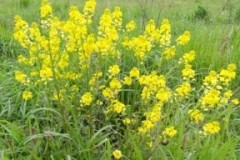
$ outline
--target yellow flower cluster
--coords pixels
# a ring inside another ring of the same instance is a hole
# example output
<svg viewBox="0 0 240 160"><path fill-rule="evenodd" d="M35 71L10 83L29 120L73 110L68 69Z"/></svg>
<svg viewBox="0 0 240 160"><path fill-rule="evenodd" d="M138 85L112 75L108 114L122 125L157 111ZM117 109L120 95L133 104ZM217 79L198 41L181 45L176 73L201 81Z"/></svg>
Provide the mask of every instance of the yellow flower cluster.
<svg viewBox="0 0 240 160"><path fill-rule="evenodd" d="M103 75L104 74L100 71L98 71L92 75L90 80L89 80L88 84L90 87L90 89L92 92L97 91L100 86L101 83L99 81L100 79Z"/></svg>
<svg viewBox="0 0 240 160"><path fill-rule="evenodd" d="M28 76L20 71L16 71L15 74L15 79L19 82L25 85L26 85L31 81L26 77Z"/></svg>
<svg viewBox="0 0 240 160"><path fill-rule="evenodd" d="M127 33L128 32L129 32L133 31L136 27L136 25L134 21L133 20L129 22L126 26Z"/></svg>
<svg viewBox="0 0 240 160"><path fill-rule="evenodd" d="M110 66L108 71L112 77L113 76L118 75L120 71L120 69L118 65L112 65L114 66Z"/></svg>
<svg viewBox="0 0 240 160"><path fill-rule="evenodd" d="M239 104L239 100L235 98L232 98L233 94L232 90L229 90L228 87L231 81L235 78L236 72L236 68L235 64L229 64L227 68L222 70L218 73L215 71L210 71L208 75L204 78L203 83L203 87L202 85L203 92L199 100L196 104L195 108L188 111L189 116L191 121L195 123L197 123L202 122L205 118L204 114L208 114L208 111L218 110ZM205 124L203 127L204 134L215 134L219 132L220 128L220 123L217 121L213 121L215 122L210 122ZM211 111L210 114L212 114Z"/></svg>
<svg viewBox="0 0 240 160"><path fill-rule="evenodd" d="M43 0L42 2L41 13L40 11L41 15L42 18L47 17L47 16L52 14L52 8L50 4L49 4L47 0Z"/></svg>
<svg viewBox="0 0 240 160"><path fill-rule="evenodd" d="M163 53L163 56L168 60L172 58L175 54L176 50L175 46L171 46L173 47L165 48L165 49Z"/></svg>
<svg viewBox="0 0 240 160"><path fill-rule="evenodd" d="M177 89L176 87L176 91L177 95L181 97L181 98L185 97L189 95L191 91L191 86L189 82L183 82Z"/></svg>
<svg viewBox="0 0 240 160"><path fill-rule="evenodd" d="M123 41L123 46L128 48L132 50L133 50L135 57L141 60L144 60L146 55L146 53L150 51L152 47L151 43L149 42L146 36L141 35L139 36L134 38L130 40L127 38L126 37L124 43Z"/></svg>
<svg viewBox="0 0 240 160"><path fill-rule="evenodd" d="M219 132L220 130L220 126L219 122L215 121L213 122L208 123L203 126L204 134L215 134Z"/></svg>
<svg viewBox="0 0 240 160"><path fill-rule="evenodd" d="M22 98L26 101L32 98L32 92L28 91L24 91L22 95Z"/></svg>
<svg viewBox="0 0 240 160"><path fill-rule="evenodd" d="M93 99L92 94L89 92L88 92L84 94L81 98L80 102L84 105L88 106L92 103Z"/></svg>
<svg viewBox="0 0 240 160"><path fill-rule="evenodd" d="M90 0L86 1L86 2L84 6L83 12L86 19L87 19L88 23L90 23L93 21L91 19L95 11L96 5L96 1L94 0Z"/></svg>
<svg viewBox="0 0 240 160"><path fill-rule="evenodd" d="M15 24L14 33L14 38L18 40L18 41L21 45L21 46L25 48L29 47L30 43L31 42L29 38L27 38L27 36L29 32L29 25L23 20L22 19L20 16L15 16L14 20Z"/></svg>
<svg viewBox="0 0 240 160"><path fill-rule="evenodd" d="M201 111L197 109L192 109L194 110L189 110L188 113L190 117L191 121L196 122L194 123L198 123L204 120L204 115Z"/></svg>
<svg viewBox="0 0 240 160"><path fill-rule="evenodd" d="M195 74L195 71L193 70L191 65L190 64L186 64L184 69L182 71L182 75L184 78L185 79L190 80L188 79L193 79Z"/></svg>
<svg viewBox="0 0 240 160"><path fill-rule="evenodd" d="M134 67L133 67L131 71L129 73L130 77L133 78L137 78L138 79L140 75L140 72L138 68Z"/></svg>
<svg viewBox="0 0 240 160"><path fill-rule="evenodd" d="M179 85L175 90L176 97L177 96L181 98L185 98L188 97L188 96L191 92L192 91L191 82L192 81L194 80L195 72L192 68L191 62L193 62L195 58L195 50L194 52L193 50L189 52L184 54L182 58L180 58L179 62L180 64L184 64L185 67L184 68L182 71L182 76L183 80L182 84Z"/></svg>
<svg viewBox="0 0 240 160"><path fill-rule="evenodd" d="M156 99L163 102L167 101L170 97L171 96L171 92L169 88L167 87L166 86L166 80L164 76L162 75L157 75L157 73L155 72L150 73L152 74L146 75L142 75L139 79L139 84L144 86L142 92L141 91L141 96L142 100L146 102L150 100L155 96Z"/></svg>
<svg viewBox="0 0 240 160"><path fill-rule="evenodd" d="M53 17L52 12L52 8L49 2L47 1L49 0L42 0L42 4L40 10L41 21L41 25L45 28L49 27L50 24L52 20L52 15Z"/></svg>
<svg viewBox="0 0 240 160"><path fill-rule="evenodd" d="M143 120L142 122L142 126L138 128L138 130L141 134L145 134L151 130L153 128L154 128L157 123L162 117L161 110L163 103L160 102L156 104L155 103L151 110L145 113L146 120Z"/></svg>
<svg viewBox="0 0 240 160"><path fill-rule="evenodd" d="M151 19L146 26L144 34L134 37L130 39L126 36L123 42L123 46L133 51L136 58L137 58L143 61L146 57L147 55L155 45L159 45L163 47L166 47L165 52L163 53L166 58L167 59L168 59L172 58L175 54L175 46L170 46L171 41L170 26L168 19L164 19L160 27L161 28L157 28L153 19ZM132 20L127 26L127 31L130 31L134 29L134 23Z"/></svg>
<svg viewBox="0 0 240 160"><path fill-rule="evenodd" d="M142 136L151 134L155 129L165 138L171 138L177 134L177 130L173 126L167 127L164 118L169 118L167 125L172 122L170 114L165 110L172 109L171 114L179 107L184 106L191 121L198 125L203 124L199 122L206 121L205 111L230 105L239 105L238 99L233 99L233 91L228 89L229 83L236 77L236 66L231 64L219 73L212 71L204 78L203 87L196 94L194 92L193 83L195 79L195 71L192 63L195 58L195 51L190 51L184 54L176 65L182 67L180 82L176 87L174 82L169 81L169 76L162 71L161 65L163 61L169 62L175 55L177 49L182 45L186 45L190 39L190 34L187 30L173 42L171 42L171 27L168 20L164 19L158 27L153 19L149 20L144 29L143 33L137 35L133 32L136 28L136 23L132 21L126 23L122 21L123 17L120 7L115 7L114 10L106 9L100 17L99 24L95 31L92 30L95 24L91 22L95 11L96 4L96 0L87 0L82 12L76 7L72 6L69 11L68 20L61 20L53 15L51 5L47 0L43 0L41 8L41 24L33 23L30 25L23 20L18 16L15 17L15 23L14 36L21 46L27 50L26 54L18 56L19 70L15 71L15 79L21 84L24 89L22 99L31 103L30 99L34 97L34 91L41 89L41 94L47 95L50 105L53 104L63 107L71 104L77 112L84 111L83 114L90 113L92 118L102 121L101 125L112 123L113 116L116 120L117 126L125 125L137 132ZM219 122L214 122L210 123L206 123L203 128L204 132L208 134L213 134L219 132ZM120 159L122 156L121 151L116 150L112 153L115 159ZM189 105L193 97L199 99L195 104L195 98L193 104ZM160 122L165 131L159 131L158 126ZM104 114L104 118L98 119L100 114ZM195 94L191 97L191 93Z"/></svg>
<svg viewBox="0 0 240 160"><path fill-rule="evenodd" d="M203 105L205 105L214 106L218 104L220 100L220 91L219 91L215 89L210 89L204 96L202 100L203 100Z"/></svg>
<svg viewBox="0 0 240 160"><path fill-rule="evenodd" d="M66 91L65 89L60 89L59 91L55 91L53 94L53 100L58 102L62 102L64 99L64 95Z"/></svg>
<svg viewBox="0 0 240 160"><path fill-rule="evenodd" d="M122 103L117 100L112 100L109 107L109 110L119 114L124 112L125 110L125 104Z"/></svg>
<svg viewBox="0 0 240 160"><path fill-rule="evenodd" d="M228 69L224 69L220 72L219 76L220 74L220 80L224 85L228 85L229 82L235 78L236 74L236 65L234 64L229 64L227 68Z"/></svg>
<svg viewBox="0 0 240 160"><path fill-rule="evenodd" d="M171 126L164 129L166 130L163 131L163 135L166 137L170 137L170 138L176 135L177 133L177 132L174 127L175 126Z"/></svg>
<svg viewBox="0 0 240 160"><path fill-rule="evenodd" d="M179 36L179 38L177 40L177 44L182 45L186 45L190 40L190 32L188 31L186 31L182 34L184 35Z"/></svg>
<svg viewBox="0 0 240 160"><path fill-rule="evenodd" d="M125 104L119 101L118 98L118 94L121 90L122 86L124 83L119 77L119 75L121 70L119 66L120 65L115 64L115 65L110 66L108 70L108 76L109 86L103 86L102 95L107 102L108 106L106 112L104 113L109 113L113 112L119 114L123 114L126 109L126 108ZM131 82L131 77L130 80Z"/></svg>
<svg viewBox="0 0 240 160"><path fill-rule="evenodd" d="M96 52L97 52L103 55L113 55L118 56L119 52L116 47L115 43L119 38L119 36L118 31L121 29L122 25L122 13L119 7L115 7L114 11L112 13L110 9L106 9L100 18L99 26L98 29L98 33L99 37L97 38L96 45Z"/></svg>
<svg viewBox="0 0 240 160"><path fill-rule="evenodd" d="M125 84L129 86L133 83L133 80L138 80L140 76L140 70L136 67L134 67L130 70L129 75L130 76L125 76L123 82L123 84Z"/></svg>
<svg viewBox="0 0 240 160"><path fill-rule="evenodd" d="M209 107L224 106L228 105L229 102L233 95L231 90L227 90L227 87L231 81L235 78L236 72L235 73L236 68L235 64L229 64L227 68L228 69L222 69L218 75L216 71L211 71L208 76L205 77L204 82L204 93L201 99L201 103L203 108Z"/></svg>

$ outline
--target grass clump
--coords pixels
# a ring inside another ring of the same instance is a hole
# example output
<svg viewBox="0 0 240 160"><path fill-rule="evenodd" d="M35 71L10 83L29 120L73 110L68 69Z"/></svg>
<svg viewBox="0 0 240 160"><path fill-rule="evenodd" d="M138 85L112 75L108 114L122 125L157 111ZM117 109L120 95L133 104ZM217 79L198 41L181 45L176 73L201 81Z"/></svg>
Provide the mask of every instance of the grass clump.
<svg viewBox="0 0 240 160"><path fill-rule="evenodd" d="M3 57L15 57L17 52L17 51L21 50L21 49L17 43L16 45L16 43L13 39L6 36L4 36L0 34L0 56Z"/></svg>
<svg viewBox="0 0 240 160"><path fill-rule="evenodd" d="M210 17L209 11L204 7L202 6L198 6L196 10L195 10L193 14L190 18L191 20L195 21L200 20L209 21Z"/></svg>

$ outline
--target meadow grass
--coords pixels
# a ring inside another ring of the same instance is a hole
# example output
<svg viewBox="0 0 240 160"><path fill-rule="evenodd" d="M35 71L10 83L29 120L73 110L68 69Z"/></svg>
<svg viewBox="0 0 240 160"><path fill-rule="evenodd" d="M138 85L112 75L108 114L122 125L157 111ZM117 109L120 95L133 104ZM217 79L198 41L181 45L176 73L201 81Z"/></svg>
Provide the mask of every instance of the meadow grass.
<svg viewBox="0 0 240 160"><path fill-rule="evenodd" d="M170 105L164 110L169 116L164 123L175 125L178 134L169 140L169 144L165 144L156 137L152 137L153 147L149 148L146 144L147 139L141 137L131 129L118 123L118 117L107 120L105 125L91 121L90 113L82 113L75 109L70 101L63 102L65 109L59 109L58 104L53 103L49 97L50 88L40 86L31 88L36 95L34 102L22 101L22 92L25 88L15 80L15 71L21 69L16 60L18 55L25 54L26 50L22 49L18 43L13 39L14 15L20 15L25 20L30 23L34 21L39 22L39 10L41 2L33 0L3 0L0 5L4 9L0 11L0 50L1 54L0 71L0 104L1 108L0 115L0 150L4 152L1 158L8 159L113 159L112 151L120 147L123 154L122 159L198 159L206 160L211 159L238 159L240 155L240 132L239 128L240 122L239 107L229 108L223 111L217 111L211 119L224 117L223 126L219 134L204 137L200 134L196 134L200 129L189 124L189 117L187 116L188 108L175 103L180 108L172 110ZM176 57L180 58L186 52L193 49L196 51L196 59L192 65L197 71L195 87L199 87L210 70L220 71L230 63L235 63L239 69L240 63L240 48L239 44L240 32L239 24L234 21L234 14L237 10L237 0L217 2L211 1L165 1L155 0L149 1L137 0L98 0L93 24L97 21L106 7L113 8L117 5L121 6L124 15L123 22L125 23L131 20L135 20L137 24L136 34L141 33L150 18L155 19L157 26L161 24L163 18L168 18L171 24L172 36L174 40L187 29L191 32L191 40L189 44L177 50ZM83 0L60 1L52 0L54 14L63 19L67 19L68 9L70 5L76 5L82 10L84 4ZM161 73L170 73L168 86L175 86L179 83L181 74L176 68L169 72L169 68L175 65L176 61L163 63ZM131 100L140 101L139 97L134 97L135 90L142 87L136 86L121 92L120 98L130 104ZM204 7L209 13L209 20L200 19L190 20L199 5ZM231 85L235 97L240 97L239 85L240 81L238 69L237 76ZM125 64L121 66L127 71L137 64L133 56L127 56ZM116 62L114 58L107 61L103 61L105 65L99 67L104 71L108 73L108 67ZM79 82L85 91L92 73L85 73L86 78ZM154 132L158 133L165 128L160 127ZM101 120L101 113L93 113L100 116L96 118ZM185 104L190 106L195 102L191 101ZM98 126L104 126L96 130L92 130ZM156 67L154 63L150 68ZM193 92L197 95L201 92Z"/></svg>

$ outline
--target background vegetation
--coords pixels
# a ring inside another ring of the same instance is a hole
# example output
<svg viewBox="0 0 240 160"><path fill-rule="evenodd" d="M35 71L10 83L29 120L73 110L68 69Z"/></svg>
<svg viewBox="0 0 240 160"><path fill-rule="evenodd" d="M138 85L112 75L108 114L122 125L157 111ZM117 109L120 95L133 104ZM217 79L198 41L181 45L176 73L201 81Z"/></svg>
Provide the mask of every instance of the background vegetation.
<svg viewBox="0 0 240 160"><path fill-rule="evenodd" d="M187 29L191 31L192 37L190 48L193 48L199 52L198 65L204 68L207 66L214 67L218 67L226 64L231 61L231 62L240 63L237 54L240 50L238 45L233 44L238 43L239 35L239 9L237 0L223 0L216 2L213 0L208 1L200 0L190 1L192 0L180 1L150 0L149 1L143 0L132 0L128 1L124 0L120 1L114 0L102 0L98 2L97 11L94 18L98 19L104 8L108 7L113 8L117 5L122 8L124 15L124 22L133 19L143 27L150 18L155 19L157 23L160 23L163 18L168 18L171 22L174 35L182 32ZM16 1L12 0L2 0L0 7L3 8L0 12L0 34L1 38L0 49L3 55L12 54L15 47L10 47L15 45L12 41L13 17L17 14L23 17L27 22L38 21L40 1L28 0L20 0ZM69 6L74 5L78 6L81 10L85 1L81 0L58 1L52 0L52 4L55 14L65 19L67 16Z"/></svg>

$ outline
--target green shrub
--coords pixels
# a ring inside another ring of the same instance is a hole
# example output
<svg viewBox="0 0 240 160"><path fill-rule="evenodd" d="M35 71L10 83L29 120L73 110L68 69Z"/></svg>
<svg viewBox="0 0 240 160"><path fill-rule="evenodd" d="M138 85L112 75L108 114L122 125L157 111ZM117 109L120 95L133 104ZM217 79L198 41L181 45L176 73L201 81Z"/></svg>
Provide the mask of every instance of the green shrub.
<svg viewBox="0 0 240 160"><path fill-rule="evenodd" d="M205 8L202 6L198 6L196 10L195 10L193 14L190 18L190 19L194 21L199 20L201 20L208 21L210 16L209 15L209 11Z"/></svg>
<svg viewBox="0 0 240 160"><path fill-rule="evenodd" d="M235 17L235 21L238 23L240 23L240 7L236 12Z"/></svg>

